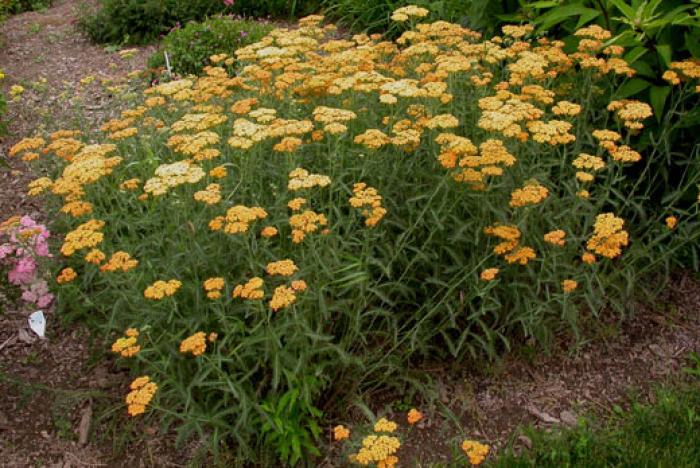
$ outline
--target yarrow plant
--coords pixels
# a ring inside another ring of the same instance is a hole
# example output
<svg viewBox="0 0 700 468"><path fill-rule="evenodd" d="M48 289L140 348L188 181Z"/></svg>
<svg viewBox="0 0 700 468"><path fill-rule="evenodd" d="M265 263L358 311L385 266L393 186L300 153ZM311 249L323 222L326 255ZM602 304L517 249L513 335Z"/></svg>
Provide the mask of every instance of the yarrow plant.
<svg viewBox="0 0 700 468"><path fill-rule="evenodd" d="M623 47L606 47L597 28L581 29L577 52L566 54L563 42L534 35L530 25L508 25L501 36L485 39L473 30L442 21L421 23L422 9L406 7L395 15L398 22L416 24L394 41L363 34L342 38L319 15L301 19L298 28L277 28L259 42L234 51L241 72L231 76L216 56L201 76L163 83L146 90L141 103L104 124L99 135L83 135L71 129L20 141L10 153L38 164L50 158L60 169L29 184L29 194L58 201L56 228L63 236L58 292L63 313L121 341L115 349L122 363L150 380L134 389L132 415L148 411L157 381L158 408L164 418L179 420L182 434L207 434L214 449L225 443L246 460L267 453L289 461L314 453L321 419L342 409L354 397L381 388L403 389L415 383L404 371L426 360L492 356L530 336L543 342L564 328L576 332L580 317L626 312L634 284L646 275L663 273L678 251L698 241L698 172L688 168L660 210L647 205L651 163L665 158L664 143L697 92L700 64L691 60L672 65L678 76L659 143L643 153L634 149L650 111L646 103L602 99L636 72L625 63ZM375 435L356 452L358 461L391 463L397 446L391 435ZM138 337L121 335L128 328L142 330ZM475 461L485 450L471 447Z"/></svg>
<svg viewBox="0 0 700 468"><path fill-rule="evenodd" d="M14 216L0 223L0 268L6 270L6 278L9 284L18 287L21 293L21 298L26 304L40 308L46 308L53 302L54 298L45 279L41 263L43 259L51 257L48 242L50 234L44 225L38 224L30 216Z"/></svg>

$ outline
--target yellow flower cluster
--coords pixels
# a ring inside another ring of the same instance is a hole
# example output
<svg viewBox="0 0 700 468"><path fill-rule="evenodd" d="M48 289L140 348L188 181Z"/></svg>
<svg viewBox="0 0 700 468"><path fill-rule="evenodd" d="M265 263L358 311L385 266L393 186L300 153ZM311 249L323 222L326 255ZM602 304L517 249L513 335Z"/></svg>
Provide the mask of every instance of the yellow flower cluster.
<svg viewBox="0 0 700 468"><path fill-rule="evenodd" d="M106 257L102 251L98 249L92 249L86 254L84 258L86 262L91 264L98 265L104 261Z"/></svg>
<svg viewBox="0 0 700 468"><path fill-rule="evenodd" d="M131 270L137 267L139 263L136 259L132 258L129 253L122 251L116 251L105 264L100 267L100 271L105 272L113 272L117 271L126 272ZM93 250L87 255L94 254L90 260L86 256L86 260L92 263L100 257L99 253L98 253ZM100 256L104 259L104 253Z"/></svg>
<svg viewBox="0 0 700 468"><path fill-rule="evenodd" d="M296 168L289 173L288 190L294 191L316 187L327 187L331 182L330 178L327 176L319 174L311 174L306 170L302 168Z"/></svg>
<svg viewBox="0 0 700 468"><path fill-rule="evenodd" d="M547 122L539 120L535 120L527 123L527 128L532 134L533 140L540 143L546 143L552 145L561 145L570 143L576 140L574 135L568 132L572 129L572 124L568 122L559 120L551 120Z"/></svg>
<svg viewBox="0 0 700 468"><path fill-rule="evenodd" d="M536 258L536 254L534 250L530 247L520 247L515 250L505 255L504 258L509 264L517 263L521 265L526 265L530 260L534 260Z"/></svg>
<svg viewBox="0 0 700 468"><path fill-rule="evenodd" d="M521 233L517 226L498 224L484 228L484 233L490 236L497 237L504 240L494 247L494 253L501 255L511 251L518 246Z"/></svg>
<svg viewBox="0 0 700 468"><path fill-rule="evenodd" d="M225 166L216 166L209 171L209 175L213 178L218 179L222 179L228 176L228 172Z"/></svg>
<svg viewBox="0 0 700 468"><path fill-rule="evenodd" d="M350 437L350 430L344 426L342 425L338 425L333 428L334 441L338 441L346 439Z"/></svg>
<svg viewBox="0 0 700 468"><path fill-rule="evenodd" d="M158 300L162 299L167 296L173 296L181 286L182 284L180 281L172 279L167 281L159 280L154 283L146 288L144 292L144 296L148 299L154 300Z"/></svg>
<svg viewBox="0 0 700 468"><path fill-rule="evenodd" d="M29 151L42 149L47 142L42 138L38 137L28 137L24 138L11 147L8 153L10 157L14 157L20 154Z"/></svg>
<svg viewBox="0 0 700 468"><path fill-rule="evenodd" d="M261 236L265 238L271 238L277 235L278 234L278 230L276 227L272 226L265 226L261 231Z"/></svg>
<svg viewBox="0 0 700 468"><path fill-rule="evenodd" d="M524 187L514 190L511 194L511 199L509 205L512 207L521 207L536 204L547 198L549 191L547 188L541 185L536 181L529 181Z"/></svg>
<svg viewBox="0 0 700 468"><path fill-rule="evenodd" d="M568 101L559 101L556 105L552 107L552 112L556 115L562 115L575 116L579 114L581 110L581 106L577 104L572 103Z"/></svg>
<svg viewBox="0 0 700 468"><path fill-rule="evenodd" d="M382 416L375 424L373 428L374 432L386 432L391 433L395 432L398 427L396 423L387 419Z"/></svg>
<svg viewBox="0 0 700 468"><path fill-rule="evenodd" d="M137 344L139 333L138 329L130 328L125 331L125 336L121 337L114 342L111 348L112 352L119 354L123 357L129 358L139 353L141 349L140 345Z"/></svg>
<svg viewBox="0 0 700 468"><path fill-rule="evenodd" d="M208 227L213 231L223 230L226 234L237 234L247 232L252 222L263 219L267 217L267 212L263 209L259 207L247 207L243 205L237 205L227 210L226 216L218 216L211 220Z"/></svg>
<svg viewBox="0 0 700 468"><path fill-rule="evenodd" d="M415 408L412 408L407 414L407 423L411 425L413 425L417 423L421 420L423 419L423 414Z"/></svg>
<svg viewBox="0 0 700 468"><path fill-rule="evenodd" d="M190 353L194 356L199 356L203 354L206 350L206 332L198 332L183 340L180 344L179 351L183 354Z"/></svg>
<svg viewBox="0 0 700 468"><path fill-rule="evenodd" d="M36 196L42 194L48 189L49 189L53 186L53 182L50 178L46 177L42 177L37 179L36 179L28 184L28 195L32 196Z"/></svg>
<svg viewBox="0 0 700 468"><path fill-rule="evenodd" d="M155 172L155 176L147 180L144 186L144 192L156 196L166 194L170 189L186 183L191 184L199 182L206 174L201 167L188 161L180 161L170 164L164 164L158 167Z"/></svg>
<svg viewBox="0 0 700 468"><path fill-rule="evenodd" d="M397 457L394 455L401 446L400 440L397 437L385 435L368 435L363 439L361 447L357 454L351 455L351 461L365 466L373 463L380 464L385 467L394 467L398 461Z"/></svg>
<svg viewBox="0 0 700 468"><path fill-rule="evenodd" d="M563 246L567 243L565 239L566 235L565 231L561 230L556 230L545 233L544 238L545 242L558 246Z"/></svg>
<svg viewBox="0 0 700 468"><path fill-rule="evenodd" d="M306 235L318 231L321 226L326 226L328 222L325 215L316 213L310 210L306 210L301 213L290 216L289 221L290 225L292 228L292 243L301 243L304 239Z"/></svg>
<svg viewBox="0 0 700 468"><path fill-rule="evenodd" d="M74 217L79 217L87 214L91 214L93 210L93 205L88 202L77 200L71 201L63 205L60 211L64 213L69 214Z"/></svg>
<svg viewBox="0 0 700 468"><path fill-rule="evenodd" d="M144 413L146 408L153 398L158 389L157 383L151 382L149 376L143 376L135 379L130 386L131 392L127 394L126 401L129 416L136 416Z"/></svg>
<svg viewBox="0 0 700 468"><path fill-rule="evenodd" d="M632 130L639 130L643 128L643 125L641 121L653 115L651 107L646 103L634 100L620 100L610 102L607 108L610 111L615 111L618 118L623 121L624 126Z"/></svg>
<svg viewBox="0 0 700 468"><path fill-rule="evenodd" d="M489 450L489 446L476 441L468 440L464 440L461 445L463 452L468 456L469 462L473 465L480 465L485 459L488 454Z"/></svg>
<svg viewBox="0 0 700 468"><path fill-rule="evenodd" d="M392 13L391 20L398 22L402 22L407 21L411 17L424 17L429 14L429 10L424 8L413 5L408 5L397 9Z"/></svg>
<svg viewBox="0 0 700 468"><path fill-rule="evenodd" d="M214 183L208 185L204 190L195 192L193 197L197 201L210 205L216 204L220 202L222 197L221 194L221 185Z"/></svg>
<svg viewBox="0 0 700 468"><path fill-rule="evenodd" d="M561 283L562 288L565 293L569 293L577 289L578 285L577 281L569 279L564 279Z"/></svg>
<svg viewBox="0 0 700 468"><path fill-rule="evenodd" d="M497 268L490 268L483 270L480 274L480 278L485 281L490 281L494 280L497 276L500 270Z"/></svg>
<svg viewBox="0 0 700 468"><path fill-rule="evenodd" d="M59 274L56 279L57 284L62 284L70 282L77 278L77 274L72 268L68 267L63 269Z"/></svg>
<svg viewBox="0 0 700 468"><path fill-rule="evenodd" d="M232 296L234 298L239 298L251 300L259 300L264 297L264 293L263 286L264 282L262 278L258 277L254 277L246 283L241 285L236 285L233 291Z"/></svg>
<svg viewBox="0 0 700 468"><path fill-rule="evenodd" d="M620 255L622 247L627 246L629 241L628 234L623 228L624 222L621 218L616 217L611 213L605 213L597 216L594 225L594 232L587 242L587 249L598 254L608 258L614 258Z"/></svg>
<svg viewBox="0 0 700 468"><path fill-rule="evenodd" d="M209 299L217 299L221 298L222 294L221 292L224 288L225 284L224 278L220 277L212 277L204 281L203 286L206 292Z"/></svg>
<svg viewBox="0 0 700 468"><path fill-rule="evenodd" d="M141 182L139 178L133 178L125 180L121 184L120 182L119 188L123 190L132 191L138 189L140 182Z"/></svg>
<svg viewBox="0 0 700 468"><path fill-rule="evenodd" d="M298 268L292 260L287 259L268 263L266 267L266 271L268 275L272 276L277 275L286 277L291 276L298 271Z"/></svg>
<svg viewBox="0 0 700 468"><path fill-rule="evenodd" d="M292 304L296 301L296 294L293 288L282 285L275 288L273 295L269 303L270 308L275 312Z"/></svg>
<svg viewBox="0 0 700 468"><path fill-rule="evenodd" d="M221 140L217 133L210 131L203 131L195 134L177 134L170 137L167 142L167 146L177 153L181 153L188 156L192 156L197 161L214 159L220 155L220 151L209 146L216 144Z"/></svg>
<svg viewBox="0 0 700 468"><path fill-rule="evenodd" d="M71 256L77 251L82 249L95 247L103 241L104 236L101 231L105 223L102 221L94 219L80 225L75 229L67 233L60 251L65 256Z"/></svg>
<svg viewBox="0 0 700 468"><path fill-rule="evenodd" d="M365 218L365 225L369 227L373 227L377 225L386 214L387 211L381 204L382 197L378 193L376 189L372 187L368 187L364 182L354 183L353 190L353 196L349 200L350 205L354 208L358 208L367 207L360 212Z"/></svg>
<svg viewBox="0 0 700 468"><path fill-rule="evenodd" d="M227 117L224 115L216 113L189 113L184 115L170 126L171 132L195 131L200 132L217 126L227 121Z"/></svg>

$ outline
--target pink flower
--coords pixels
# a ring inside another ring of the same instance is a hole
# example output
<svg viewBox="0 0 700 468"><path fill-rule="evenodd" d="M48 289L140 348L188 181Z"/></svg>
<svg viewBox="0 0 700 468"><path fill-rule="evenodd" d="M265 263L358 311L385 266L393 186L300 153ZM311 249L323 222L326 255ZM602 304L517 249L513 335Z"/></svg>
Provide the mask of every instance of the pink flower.
<svg viewBox="0 0 700 468"><path fill-rule="evenodd" d="M234 0L223 0L223 3L227 6L232 6L234 4Z"/></svg>
<svg viewBox="0 0 700 468"><path fill-rule="evenodd" d="M55 297L49 292L47 283L43 280L39 280L33 284L27 289L25 289L22 295L22 299L27 302L36 304L40 308L48 307Z"/></svg>
<svg viewBox="0 0 700 468"><path fill-rule="evenodd" d="M1 260L10 255L14 252L15 248L12 245L8 244L3 244L1 245L0 246L0 260Z"/></svg>
<svg viewBox="0 0 700 468"><path fill-rule="evenodd" d="M21 257L12 270L8 274L8 280L13 284L17 285L28 284L34 279L36 271L36 264L32 257Z"/></svg>

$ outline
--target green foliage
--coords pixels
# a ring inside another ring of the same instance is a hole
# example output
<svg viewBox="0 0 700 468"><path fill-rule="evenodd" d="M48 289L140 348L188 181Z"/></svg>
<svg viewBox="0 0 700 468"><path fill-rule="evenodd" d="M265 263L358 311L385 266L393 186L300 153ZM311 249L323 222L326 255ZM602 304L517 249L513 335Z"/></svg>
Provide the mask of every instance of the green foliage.
<svg viewBox="0 0 700 468"><path fill-rule="evenodd" d="M485 464L490 467L589 467L593 466L626 467L642 466L695 467L700 465L700 389L695 378L691 383L656 390L653 404L634 403L628 412L615 406L615 413L609 421L600 424L593 418L582 418L576 428L554 431L550 433L530 429L526 431L533 444L533 448L517 455L510 448L495 461ZM698 363L692 371L698 376Z"/></svg>
<svg viewBox="0 0 700 468"><path fill-rule="evenodd" d="M257 17L267 17L292 19L311 14L319 13L321 6L321 0L235 0L232 9L234 13L246 16Z"/></svg>
<svg viewBox="0 0 700 468"><path fill-rule="evenodd" d="M403 26L390 20L391 13L398 8L407 5L415 5L427 8L431 11L430 19L450 21L464 25L488 34L493 33L501 22L498 15L514 11L519 6L515 0L496 1L486 0L336 0L323 0L324 13L341 25L354 31L381 32L393 36L403 31Z"/></svg>
<svg viewBox="0 0 700 468"><path fill-rule="evenodd" d="M700 58L700 1L670 0L579 0L572 2L555 1L521 2L522 9L518 14L502 16L504 20L533 22L540 32L547 32L562 38L569 45L568 50L574 51L576 42L573 34L576 30L587 25L596 24L610 31L613 36L604 45L617 44L626 48L625 60L637 71L635 75L610 95L610 99L639 99L650 103L655 115L655 121L649 123L641 134L639 151L651 151L658 141L655 137L668 128L668 116L679 113L684 114L667 136L664 158L655 150L656 159L649 165L649 170L639 174L643 185L654 188L648 195L658 206L662 206L665 197L677 187L687 170L698 172L700 168L692 160L698 149L696 136L700 130L699 95L689 96L681 102L677 100L677 89L662 77L673 61L685 60L689 57ZM688 265L697 265L697 250L692 248L683 254ZM687 200L693 199L691 193L684 195Z"/></svg>
<svg viewBox="0 0 700 468"><path fill-rule="evenodd" d="M191 0L187 1L171 0L101 0L98 10L84 6L78 25L93 41L100 43L129 43L138 44L151 42L177 25L192 21L201 20L211 15L231 10L220 0Z"/></svg>
<svg viewBox="0 0 700 468"><path fill-rule="evenodd" d="M577 29L590 24L597 24L612 32L614 37L606 43L624 46L627 50L625 58L637 71L637 76L618 92L621 97L647 98L652 105L659 121L663 115L671 87L660 78L672 61L685 59L690 56L700 58L700 0L654 0L650 1L634 0L578 0L573 2L554 1L522 2L523 12L519 15L512 15L509 19L526 19L538 26L539 31L558 32L570 35Z"/></svg>
<svg viewBox="0 0 700 468"><path fill-rule="evenodd" d="M101 43L130 43L139 44L151 42L172 29L191 21L200 21L212 15L226 13L257 17L292 18L311 13L317 12L320 7L319 0L266 0L262 1L252 0L238 0L228 7L223 0L101 0L98 10L85 5L79 21L79 26L93 41Z"/></svg>
<svg viewBox="0 0 700 468"><path fill-rule="evenodd" d="M149 67L165 67L164 51L168 53L172 70L177 75L196 74L209 62L209 57L216 54L226 53L232 58L237 48L256 42L270 32L271 26L255 21L235 20L223 17L210 19L199 23L195 22L189 23L184 27L172 30L164 39L159 50L149 59Z"/></svg>
<svg viewBox="0 0 700 468"><path fill-rule="evenodd" d="M28 11L35 11L44 9L50 7L52 3L52 0L0 0L0 20L7 16Z"/></svg>

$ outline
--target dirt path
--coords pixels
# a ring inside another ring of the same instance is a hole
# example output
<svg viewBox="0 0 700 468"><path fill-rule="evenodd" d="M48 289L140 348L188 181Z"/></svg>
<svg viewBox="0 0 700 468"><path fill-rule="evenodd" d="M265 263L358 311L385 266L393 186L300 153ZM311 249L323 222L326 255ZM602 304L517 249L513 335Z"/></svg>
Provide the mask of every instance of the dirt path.
<svg viewBox="0 0 700 468"><path fill-rule="evenodd" d="M47 340L37 340L27 326L27 310L8 309L0 291L0 464L4 467L49 466L71 467L84 466L115 466L130 462L151 465L174 465L178 455L170 447L162 449L169 441L154 437L156 430L145 425L143 441L131 444L127 432L117 426L127 418L113 415L128 384L125 374L113 368L104 354L94 355L94 349L103 349L102 343L91 346L91 337L78 327L62 327L51 310L47 311ZM144 68L153 47L136 49L125 56L91 44L75 30L77 1L58 0L46 11L17 14L0 25L0 68L7 76L0 84L6 93L13 84L21 85L26 89L17 102L10 102L6 119L9 123L9 133L0 143L0 155L19 139L40 132L97 125L113 110L114 94L121 91L110 87L116 86L128 91L128 73ZM45 219L40 204L24 195L27 182L35 177L21 161L11 160L11 170L0 167L0 221L20 213L40 220ZM91 443L86 444L79 440L87 435Z"/></svg>

